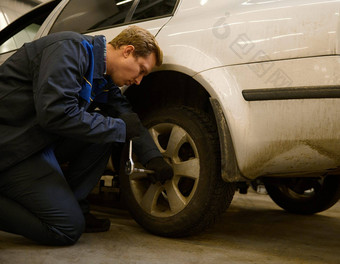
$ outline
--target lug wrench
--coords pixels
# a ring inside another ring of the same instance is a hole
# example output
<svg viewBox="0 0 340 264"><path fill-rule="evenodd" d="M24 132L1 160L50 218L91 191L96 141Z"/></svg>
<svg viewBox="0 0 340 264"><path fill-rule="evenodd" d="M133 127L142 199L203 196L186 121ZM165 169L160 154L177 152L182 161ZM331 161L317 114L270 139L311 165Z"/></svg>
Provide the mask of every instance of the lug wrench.
<svg viewBox="0 0 340 264"><path fill-rule="evenodd" d="M154 173L154 171L152 170L150 170L138 168L135 167L134 164L132 157L132 140L130 140L129 143L129 158L127 162L126 163L125 171L127 175L132 175L130 174L138 172L141 173Z"/></svg>

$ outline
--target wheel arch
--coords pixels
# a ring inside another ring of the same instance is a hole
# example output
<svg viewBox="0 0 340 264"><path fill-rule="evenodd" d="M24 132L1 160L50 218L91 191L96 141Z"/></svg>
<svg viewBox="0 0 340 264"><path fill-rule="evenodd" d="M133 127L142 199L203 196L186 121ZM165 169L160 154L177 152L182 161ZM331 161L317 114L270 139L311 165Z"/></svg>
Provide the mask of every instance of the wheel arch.
<svg viewBox="0 0 340 264"><path fill-rule="evenodd" d="M207 113L212 113L212 108L209 101L210 95L204 88L204 87L190 76L181 72L170 70L165 70L163 71L156 71L145 77L139 86L133 85L128 88L124 94L129 100L137 113L142 116L146 113L160 107L166 107L179 105L199 109Z"/></svg>
<svg viewBox="0 0 340 264"><path fill-rule="evenodd" d="M139 114L141 118L151 111L165 107L180 106L184 106L197 109L206 113L212 118L218 130L221 156L221 174L224 181L231 182L243 181L244 179L240 174L238 166L231 136L227 121L223 113L223 111L217 99L213 99L205 87L192 77L184 73L172 70L164 70L162 71L157 71L145 77L139 86L133 85L126 90L125 94L133 106L133 110Z"/></svg>

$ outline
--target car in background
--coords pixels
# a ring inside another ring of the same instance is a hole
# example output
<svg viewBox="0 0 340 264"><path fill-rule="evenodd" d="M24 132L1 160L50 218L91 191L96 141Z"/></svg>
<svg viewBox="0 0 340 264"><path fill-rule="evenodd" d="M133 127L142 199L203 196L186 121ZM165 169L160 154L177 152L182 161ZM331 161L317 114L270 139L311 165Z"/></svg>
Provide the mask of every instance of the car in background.
<svg viewBox="0 0 340 264"><path fill-rule="evenodd" d="M104 34L109 41L123 29L132 24L145 28L155 35L165 55L163 65L144 78L140 86L133 85L124 89L126 95L150 132L156 144L166 160L174 168L174 178L163 185L151 183L145 173L135 173L129 176L120 173L119 185L126 204L135 220L142 226L154 234L172 237L191 235L200 232L210 225L230 204L237 186L264 184L269 195L277 205L290 212L301 214L312 214L327 210L340 199L339 155L340 143L340 42L339 17L340 1L300 0L263 1L257 0L240 1L236 0L116 0L56 0L39 6L4 29L0 33L1 63L27 40L21 38L17 46L11 41L27 30L36 39L52 33L68 30L91 35Z"/></svg>

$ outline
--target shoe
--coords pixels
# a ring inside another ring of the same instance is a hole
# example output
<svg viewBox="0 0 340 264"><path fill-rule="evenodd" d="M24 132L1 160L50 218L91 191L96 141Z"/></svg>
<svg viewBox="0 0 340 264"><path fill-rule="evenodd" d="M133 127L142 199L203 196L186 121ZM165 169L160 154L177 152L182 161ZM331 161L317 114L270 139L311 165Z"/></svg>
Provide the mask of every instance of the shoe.
<svg viewBox="0 0 340 264"><path fill-rule="evenodd" d="M105 218L106 219L100 219L96 218L93 214L89 213L85 213L87 214L84 214L85 222L85 233L104 232L108 231L110 227L111 223L109 219Z"/></svg>

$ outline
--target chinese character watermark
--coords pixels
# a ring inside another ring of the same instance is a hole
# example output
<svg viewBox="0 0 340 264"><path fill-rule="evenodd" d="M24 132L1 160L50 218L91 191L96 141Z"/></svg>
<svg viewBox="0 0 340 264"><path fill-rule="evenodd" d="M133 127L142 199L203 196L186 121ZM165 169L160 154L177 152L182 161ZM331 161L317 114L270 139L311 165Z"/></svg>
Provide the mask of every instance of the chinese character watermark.
<svg viewBox="0 0 340 264"><path fill-rule="evenodd" d="M249 52L255 47L255 44L250 40L246 34L241 34L234 40L230 46L231 50L240 58L243 58L245 54L246 55L250 53Z"/></svg>
<svg viewBox="0 0 340 264"><path fill-rule="evenodd" d="M215 37L219 39L225 39L229 37L230 31L230 26L226 22L230 15L230 13L226 12L224 17L219 18L213 26L213 27L212 31Z"/></svg>
<svg viewBox="0 0 340 264"><path fill-rule="evenodd" d="M284 70L275 68L275 63L266 52L261 49L257 49L256 43L245 33L238 35L231 43L229 47L237 57L241 59L251 58L247 60L249 68L255 73L257 77L262 78L266 78L264 82L277 87L287 87L292 85L293 81L287 74ZM231 32L230 21L227 20L230 18L230 13L226 12L224 17L220 17L214 24L212 30L213 35L218 39L222 40L226 39L230 36Z"/></svg>

